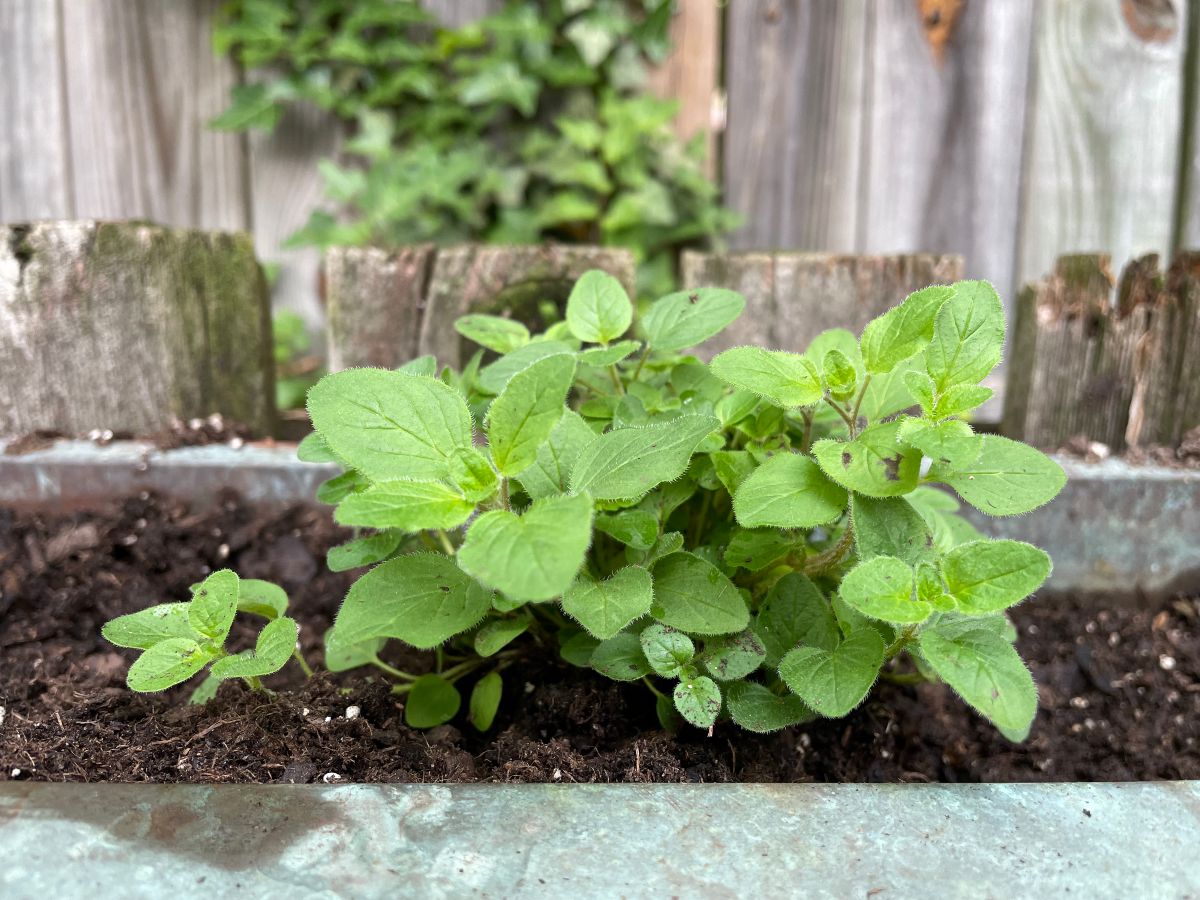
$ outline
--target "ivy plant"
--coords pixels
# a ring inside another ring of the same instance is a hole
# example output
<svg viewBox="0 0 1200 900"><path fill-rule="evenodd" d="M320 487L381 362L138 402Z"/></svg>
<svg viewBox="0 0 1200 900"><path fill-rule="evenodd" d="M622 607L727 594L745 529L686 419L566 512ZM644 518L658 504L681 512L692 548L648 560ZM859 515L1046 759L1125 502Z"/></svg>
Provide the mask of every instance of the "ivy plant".
<svg viewBox="0 0 1200 900"><path fill-rule="evenodd" d="M227 568L213 573L193 587L190 601L165 603L115 618L104 625L101 634L116 646L143 651L128 670L127 685L136 692L158 692L185 682L208 667L208 674L191 695L192 702L202 703L214 696L221 681L241 678L251 689L262 690L261 678L279 671L293 657L308 675L311 671L297 650L298 624L286 615L289 600L283 589L269 582L241 578ZM230 654L225 645L236 616L240 612L265 620L253 649Z"/></svg>
<svg viewBox="0 0 1200 900"><path fill-rule="evenodd" d="M676 106L641 93L647 66L665 56L672 0L544 0L508 3L491 16L458 28L442 27L413 0L233 0L226 4L214 30L215 46L253 74L248 83L234 89L231 107L213 123L217 128L273 130L289 107L315 106L339 120L347 137L335 160L320 163L333 213L321 209L293 239L293 243L339 244L483 241L532 245L548 239L632 247L647 294L666 289L677 249L720 234L733 224L704 168L702 140L683 145L669 130Z"/></svg>
<svg viewBox="0 0 1200 900"><path fill-rule="evenodd" d="M1038 697L1005 612L1035 591L1052 570L1048 555L1025 542L985 538L957 513L962 501L989 515L1019 515L1050 501L1066 482L1062 468L1038 451L1004 437L977 433L966 419L991 393L979 383L1000 360L1005 328L1001 303L992 285L974 280L920 290L855 334L838 329L819 335L803 353L736 346L706 363L688 351L728 326L744 309L741 295L716 288L672 293L652 303L635 326L633 306L616 279L593 270L574 285L563 322L536 336L509 320L475 315L459 322L459 331L484 347L460 373L424 356L395 371L362 368L327 375L309 392L308 409L316 430L301 446L301 457L345 468L319 491L339 523L359 529L359 537L329 554L336 568L372 566L351 588L326 639L331 669L376 664L396 678L410 724L428 726L451 719L462 705L456 681L479 673L468 707L476 726L488 727L502 698L502 670L518 655L556 647L564 661L649 688L664 724L710 728L723 717L757 733L851 712L879 679L941 679L1013 741L1027 736ZM416 677L379 659L387 639L437 653L433 672Z"/></svg>

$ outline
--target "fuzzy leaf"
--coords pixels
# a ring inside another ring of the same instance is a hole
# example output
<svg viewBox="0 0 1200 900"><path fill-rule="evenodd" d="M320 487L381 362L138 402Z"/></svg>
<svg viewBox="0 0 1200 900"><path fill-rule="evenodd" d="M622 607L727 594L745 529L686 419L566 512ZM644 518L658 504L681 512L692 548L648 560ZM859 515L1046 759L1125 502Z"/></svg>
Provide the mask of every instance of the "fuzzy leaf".
<svg viewBox="0 0 1200 900"><path fill-rule="evenodd" d="M805 723L815 718L815 714L795 695L776 695L766 687L757 683L740 681L726 686L726 706L733 721L748 731L761 734L777 731L792 725Z"/></svg>
<svg viewBox="0 0 1200 900"><path fill-rule="evenodd" d="M223 658L214 663L211 669L211 675L220 680L266 676L279 671L291 657L296 648L298 627L295 621L287 617L281 617L267 623L258 636L254 650Z"/></svg>
<svg viewBox="0 0 1200 900"><path fill-rule="evenodd" d="M141 649L145 650L164 640L175 638L195 640L202 636L191 626L189 619L189 603L161 604L113 619L102 626L102 636L117 647Z"/></svg>
<svg viewBox="0 0 1200 900"><path fill-rule="evenodd" d="M954 471L943 472L936 467L931 476L955 488L961 498L987 515L999 516L1019 515L1040 507L1055 497L1066 483L1066 475L1059 464L1036 449L1013 440L994 435L983 435L981 439L981 449L977 458L970 465Z"/></svg>
<svg viewBox="0 0 1200 900"><path fill-rule="evenodd" d="M875 498L853 495L851 505L856 550L860 559L867 560L879 556L896 557L913 566L933 556L933 536L924 519L908 502L908 498Z"/></svg>
<svg viewBox="0 0 1200 900"><path fill-rule="evenodd" d="M350 495L339 504L335 511L334 519L341 525L389 529L405 532L417 532L428 529L447 529L456 527L466 521L475 508L475 504L465 499L458 490L438 481L420 481L405 479L392 479L373 484L362 492Z"/></svg>
<svg viewBox="0 0 1200 900"><path fill-rule="evenodd" d="M734 509L738 523L744 527L809 528L836 520L846 508L848 498L845 490L829 480L812 460L802 455L784 452L776 454L751 473L740 486L734 498Z"/></svg>
<svg viewBox="0 0 1200 900"><path fill-rule="evenodd" d="M676 552L658 561L653 568L654 598L651 615L661 622L692 634L705 635L729 634L742 631L748 624L749 616L745 600L731 581L712 564L690 553Z"/></svg>
<svg viewBox="0 0 1200 900"><path fill-rule="evenodd" d="M374 481L399 478L440 479L449 475L448 456L456 448L472 445L472 423L464 401L459 392L435 379L364 367L326 375L308 394L308 411L317 429L336 455Z"/></svg>
<svg viewBox="0 0 1200 900"><path fill-rule="evenodd" d="M797 571L786 575L774 585L760 607L753 628L767 652L766 664L775 668L788 651L800 645L805 645L832 650L840 641L840 632L830 604L807 576Z"/></svg>
<svg viewBox="0 0 1200 900"><path fill-rule="evenodd" d="M949 416L962 415L971 411L985 402L993 395L993 389L977 385L964 384L952 386L940 395L932 410L932 416L939 419Z"/></svg>
<svg viewBox="0 0 1200 900"><path fill-rule="evenodd" d="M335 633L339 643L354 645L379 637L397 638L419 649L430 649L477 624L491 607L492 593L468 576L448 558L438 554L422 553L401 556L380 564L353 584L337 616Z"/></svg>
<svg viewBox="0 0 1200 900"><path fill-rule="evenodd" d="M479 629L474 638L474 649L480 656L487 657L493 655L529 629L531 623L526 617L515 619L498 619L488 622Z"/></svg>
<svg viewBox="0 0 1200 900"><path fill-rule="evenodd" d="M712 361L711 368L715 375L733 387L748 391L782 408L802 407L812 405L821 399L823 392L820 375L813 363L805 355L783 351L771 351L751 346L733 348L717 355Z"/></svg>
<svg viewBox="0 0 1200 900"><path fill-rule="evenodd" d="M478 731L484 732L491 728L500 705L503 691L503 680L499 672L493 671L483 676L473 687L469 702L469 720Z"/></svg>
<svg viewBox="0 0 1200 900"><path fill-rule="evenodd" d="M495 510L482 515L470 526L457 558L460 567L482 583L501 591L512 598L524 601L539 601L557 598L571 585L582 564L592 536L593 507L589 495L581 494L537 500L520 516L505 510Z"/></svg>
<svg viewBox="0 0 1200 900"><path fill-rule="evenodd" d="M1023 600L1039 587L1049 575L1052 567L1050 557L1042 550L1029 544L1012 540L982 540L959 545L945 554L942 560L942 571L948 591L956 600L961 611L973 615L982 615L1001 611Z"/></svg>
<svg viewBox="0 0 1200 900"><path fill-rule="evenodd" d="M461 705L461 696L456 687L436 674L427 674L416 679L407 695L404 710L405 723L410 727L421 729L432 728L450 721L457 713Z"/></svg>
<svg viewBox="0 0 1200 900"><path fill-rule="evenodd" d="M380 533L356 539L332 548L327 552L327 567L335 573L372 565L382 561L395 552L404 536L398 531L385 531Z"/></svg>
<svg viewBox="0 0 1200 900"><path fill-rule="evenodd" d="M298 443L296 453L298 459L305 462L315 463L340 462L330 449L320 434L314 432L309 434Z"/></svg>
<svg viewBox="0 0 1200 900"><path fill-rule="evenodd" d="M826 475L847 489L871 497L898 496L909 492L917 486L920 467L920 454L901 445L896 437L901 423L895 421L869 426L852 441L820 440L813 447L813 453Z"/></svg>
<svg viewBox="0 0 1200 900"><path fill-rule="evenodd" d="M832 718L844 716L860 704L874 684L884 660L885 644L873 628L863 628L854 632L831 651L812 647L801 647L789 651L780 662L779 672L789 689L820 715Z"/></svg>
<svg viewBox="0 0 1200 900"><path fill-rule="evenodd" d="M576 282L569 296L566 309L566 320L573 335L583 342L606 344L622 336L632 324L633 307L620 281L601 270L590 270L582 275Z"/></svg>
<svg viewBox="0 0 1200 900"><path fill-rule="evenodd" d="M242 612L260 616L269 620L273 620L283 616L286 612L289 604L287 593L277 585L263 580L242 578L239 582L239 589L237 609Z"/></svg>
<svg viewBox="0 0 1200 900"><path fill-rule="evenodd" d="M567 492L571 473L580 454L597 436L578 414L568 409L552 430L547 441L538 448L535 462L521 473L518 479L526 492L534 501Z"/></svg>
<svg viewBox="0 0 1200 900"><path fill-rule="evenodd" d="M642 631L639 638L644 655L655 673L660 676L670 678L679 677L695 656L695 647L693 642L687 635L659 623L648 627Z"/></svg>
<svg viewBox="0 0 1200 900"><path fill-rule="evenodd" d="M993 286L986 281L962 281L953 285L953 295L938 309L935 319L932 339L925 352L926 368L939 393L959 384L975 384L984 378L1001 359L1005 330L1003 306Z"/></svg>
<svg viewBox="0 0 1200 900"><path fill-rule="evenodd" d="M340 642L335 635L335 629L329 628L324 635L325 652L325 667L332 672L339 672L363 666L372 662L386 643L386 637L372 638L357 644Z"/></svg>
<svg viewBox="0 0 1200 900"><path fill-rule="evenodd" d="M565 401L575 373L576 362L573 354L557 354L540 360L512 377L502 392L490 405L486 422L492 459L500 473L508 478L517 475L535 462L539 450L563 415Z"/></svg>
<svg viewBox="0 0 1200 900"><path fill-rule="evenodd" d="M474 447L460 447L453 450L449 455L448 462L451 480L469 502L476 503L489 499L497 493L499 481L496 472L486 456Z"/></svg>
<svg viewBox="0 0 1200 900"><path fill-rule="evenodd" d="M669 294L654 302L641 320L641 326L651 347L663 353L686 349L697 345L721 332L740 315L745 305L745 299L737 292L716 288L703 288Z"/></svg>
<svg viewBox="0 0 1200 900"><path fill-rule="evenodd" d="M642 509L628 509L617 513L596 517L595 530L608 535L621 543L639 550L648 550L658 541L659 520L651 513Z"/></svg>
<svg viewBox="0 0 1200 900"><path fill-rule="evenodd" d="M602 642L596 647L591 656L591 666L598 672L613 680L622 681L636 681L650 672L650 666L644 655L638 635L627 632L622 632Z"/></svg>
<svg viewBox="0 0 1200 900"><path fill-rule="evenodd" d="M709 454L717 478L730 494L734 495L745 480L758 466L752 454L746 451L739 451L721 450Z"/></svg>
<svg viewBox="0 0 1200 900"><path fill-rule="evenodd" d="M127 686L134 691L144 693L158 692L183 682L197 673L212 659L212 654L203 649L196 641L187 638L173 637L158 642L143 652L131 666L127 675Z"/></svg>
<svg viewBox="0 0 1200 900"><path fill-rule="evenodd" d="M1017 742L1026 739L1037 710L1037 688L1027 668L1011 644L993 630L983 627L944 635L936 627L920 632L919 644L923 657L936 673L970 705L993 723L1010 740Z"/></svg>
<svg viewBox="0 0 1200 900"><path fill-rule="evenodd" d="M670 421L641 427L625 428L599 435L580 453L571 475L571 490L575 492L586 491L597 499L633 499L643 496L659 484L679 477L686 470L693 451L706 436L720 425L717 419L706 415L684 415Z"/></svg>
<svg viewBox="0 0 1200 900"><path fill-rule="evenodd" d="M554 355L565 353L574 353L574 348L568 343L558 340L536 340L502 357L480 370L478 377L478 387L487 394L499 395L513 376L541 359Z"/></svg>
<svg viewBox="0 0 1200 900"><path fill-rule="evenodd" d="M913 599L915 575L913 569L902 560L887 556L878 556L858 564L843 577L839 592L842 600L866 617L896 624L913 624L925 621L934 610L929 603Z"/></svg>
<svg viewBox="0 0 1200 900"><path fill-rule="evenodd" d="M714 724L722 706L722 696L719 688L713 680L703 675L677 684L673 693L675 708L686 721L699 728L709 728Z"/></svg>
<svg viewBox="0 0 1200 900"><path fill-rule="evenodd" d="M219 644L223 643L229 632L237 610L239 590L239 578L233 571L226 569L214 572L196 587L188 611L190 625L195 631Z"/></svg>
<svg viewBox="0 0 1200 900"><path fill-rule="evenodd" d="M604 367L618 363L640 349L641 343L635 340L625 340L608 347L598 347L584 350L579 353L579 361L588 366Z"/></svg>
<svg viewBox="0 0 1200 900"><path fill-rule="evenodd" d="M577 579L563 595L562 604L564 611L582 625L589 633L602 640L610 639L632 622L648 613L653 600L653 583L649 572L642 568L628 567L619 570L604 581Z"/></svg>
<svg viewBox="0 0 1200 900"><path fill-rule="evenodd" d="M727 566L744 568L753 572L759 571L781 559L794 549L797 543L796 538L773 528L768 529L736 529L730 539L725 551L723 558Z"/></svg>
<svg viewBox="0 0 1200 900"><path fill-rule="evenodd" d="M748 630L739 634L722 637L704 642L704 666L717 681L730 681L743 678L755 671L765 661L767 653L762 641L753 631Z"/></svg>
<svg viewBox="0 0 1200 900"><path fill-rule="evenodd" d="M938 285L919 290L909 295L903 302L867 324L863 331L860 343L863 359L867 372L874 374L890 372L895 366L925 349L933 335L935 318L940 308L954 294L954 287Z"/></svg>
<svg viewBox="0 0 1200 900"><path fill-rule="evenodd" d="M461 335L481 346L501 354L510 353L529 343L530 333L522 323L510 319L497 316L481 314L473 314L458 318L454 324L455 330Z"/></svg>
<svg viewBox="0 0 1200 900"><path fill-rule="evenodd" d="M925 419L909 418L903 420L897 434L900 441L918 450L937 465L953 469L969 466L980 454L982 447L982 438L976 434L967 423L957 419L947 419L936 424Z"/></svg>

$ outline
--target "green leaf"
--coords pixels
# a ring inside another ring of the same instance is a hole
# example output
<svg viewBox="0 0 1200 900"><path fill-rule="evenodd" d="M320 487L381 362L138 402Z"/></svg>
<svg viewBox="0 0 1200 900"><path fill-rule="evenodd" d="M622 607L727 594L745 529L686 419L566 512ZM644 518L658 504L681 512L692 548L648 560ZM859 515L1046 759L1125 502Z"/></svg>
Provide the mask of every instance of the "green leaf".
<svg viewBox="0 0 1200 900"><path fill-rule="evenodd" d="M637 351L641 346L641 342L634 340L625 340L608 347L599 347L587 349L579 353L580 362L586 365L604 367L618 363Z"/></svg>
<svg viewBox="0 0 1200 900"><path fill-rule="evenodd" d="M377 637L397 638L419 649L430 649L477 624L491 608L492 593L460 570L451 559L438 554L422 553L401 556L381 564L360 578L351 588L337 616L335 633L339 644L359 644Z"/></svg>
<svg viewBox="0 0 1200 900"><path fill-rule="evenodd" d="M939 552L945 552L962 543L983 538L982 534L964 518L956 513L962 506L951 493L933 487L921 486L902 499L909 503L925 521L932 532L935 546Z"/></svg>
<svg viewBox="0 0 1200 900"><path fill-rule="evenodd" d="M595 529L614 538L621 543L639 550L647 550L657 542L659 535L659 525L657 517L644 509L627 509L614 514L598 516L595 522Z"/></svg>
<svg viewBox="0 0 1200 900"><path fill-rule="evenodd" d="M711 369L716 376L732 386L752 393L782 408L802 407L812 405L821 399L823 392L820 376L814 364L805 355L783 351L770 351L756 347L735 347L718 355L711 361Z"/></svg>
<svg viewBox="0 0 1200 900"><path fill-rule="evenodd" d="M404 711L405 722L410 727L420 729L429 729L450 721L457 713L461 705L461 695L455 686L436 674L426 674L416 679L407 695Z"/></svg>
<svg viewBox="0 0 1200 900"><path fill-rule="evenodd" d="M474 447L461 447L455 449L449 456L450 477L468 501L476 503L489 499L497 493L499 481L496 472L486 457Z"/></svg>
<svg viewBox="0 0 1200 900"><path fill-rule="evenodd" d="M393 529L404 532L417 532L428 529L447 529L456 527L466 521L475 508L475 504L465 499L459 491L441 482L403 479L389 479L372 485L362 492L350 495L337 506L334 517L339 524L384 529Z"/></svg>
<svg viewBox="0 0 1200 900"><path fill-rule="evenodd" d="M899 421L871 425L850 442L826 439L814 443L813 453L825 474L847 489L871 497L898 496L909 492L917 486L920 467L920 453L905 448L898 440Z"/></svg>
<svg viewBox="0 0 1200 900"><path fill-rule="evenodd" d="M496 510L483 514L470 527L457 556L461 568L483 583L519 600L539 601L557 598L571 585L582 564L591 539L593 510L590 496L581 494L537 500L520 516L506 510Z"/></svg>
<svg viewBox="0 0 1200 900"><path fill-rule="evenodd" d="M565 401L574 377L576 362L573 354L558 354L541 359L511 378L505 388L490 406L486 423L492 460L502 475L512 477L523 471L536 461L539 449L563 416Z"/></svg>
<svg viewBox="0 0 1200 900"><path fill-rule="evenodd" d="M557 340L537 340L506 355L480 370L478 378L478 387L488 394L497 395L502 392L509 380L516 374L543 358L563 353L574 353L574 349L570 344Z"/></svg>
<svg viewBox="0 0 1200 900"><path fill-rule="evenodd" d="M939 418L965 414L987 401L993 395L993 390L986 387L966 384L952 386L940 395L932 411L932 417Z"/></svg>
<svg viewBox="0 0 1200 900"><path fill-rule="evenodd" d="M936 467L930 476L951 486L967 502L983 513L993 516L1019 515L1040 507L1055 497L1066 483L1066 476L1060 465L1036 449L1013 440L994 435L983 435L979 457L968 466L951 472L942 472Z"/></svg>
<svg viewBox="0 0 1200 900"><path fill-rule="evenodd" d="M564 639L564 635L568 635L569 631L565 629L559 632L560 645L560 655L565 661L574 666L586 668L591 666L592 656L601 643L586 633L581 631L573 633L570 637Z"/></svg>
<svg viewBox="0 0 1200 900"><path fill-rule="evenodd" d="M221 683L219 679L215 678L210 674L192 691L187 702L193 705L203 705L215 698L219 689Z"/></svg>
<svg viewBox="0 0 1200 900"><path fill-rule="evenodd" d="M476 632L473 643L475 651L482 657L492 656L529 629L531 623L528 618L517 618L515 619L497 619L486 623Z"/></svg>
<svg viewBox="0 0 1200 900"><path fill-rule="evenodd" d="M301 440L296 449L296 454L298 459L305 462L315 463L340 462L332 452L322 437L314 431Z"/></svg>
<svg viewBox="0 0 1200 900"><path fill-rule="evenodd" d="M102 626L102 634L105 639L119 647L141 649L145 650L164 640L173 638L196 639L202 637L192 627L189 621L189 603L165 603L115 618Z"/></svg>
<svg viewBox="0 0 1200 900"><path fill-rule="evenodd" d="M878 556L858 564L844 576L839 591L841 598L853 608L869 618L896 624L914 624L922 622L934 612L930 603L913 599L915 576L913 569L902 560L888 556Z"/></svg>
<svg viewBox="0 0 1200 900"><path fill-rule="evenodd" d="M521 473L518 479L526 492L534 501L567 492L571 473L580 454L597 436L576 412L568 409L552 430L548 440L538 448L535 462Z"/></svg>
<svg viewBox="0 0 1200 900"><path fill-rule="evenodd" d="M335 629L329 628L324 635L325 650L324 655L326 668L332 672L341 672L369 664L377 658L378 654L386 643L386 638L372 638L357 644L352 644L339 641L335 634Z"/></svg>
<svg viewBox="0 0 1200 900"><path fill-rule="evenodd" d="M581 578L576 580L563 595L562 604L564 611L597 638L604 640L611 638L632 622L648 613L653 600L653 586L650 573L639 567L627 567L619 570L605 581L595 581Z"/></svg>
<svg viewBox="0 0 1200 900"><path fill-rule="evenodd" d="M468 719L478 731L484 732L491 728L500 705L503 689L503 680L499 672L493 671L482 677L473 687L469 702Z"/></svg>
<svg viewBox="0 0 1200 900"><path fill-rule="evenodd" d="M696 446L712 431L719 427L719 421L708 415L683 415L668 422L611 431L596 437L579 455L571 474L571 490L575 492L587 491L596 499L635 499L644 495L660 483L678 478L686 469Z"/></svg>
<svg viewBox="0 0 1200 900"><path fill-rule="evenodd" d="M963 281L955 284L953 294L939 309L935 318L932 340L925 352L926 368L939 392L959 384L975 384L984 378L1001 359L1005 330L1003 307L999 297L992 285L984 281Z"/></svg>
<svg viewBox="0 0 1200 900"><path fill-rule="evenodd" d="M595 649L591 658L591 666L598 672L613 680L622 681L633 681L641 678L650 672L650 667L644 655L638 635L627 632L622 632L602 642Z"/></svg>
<svg viewBox="0 0 1200 900"><path fill-rule="evenodd" d="M904 302L868 323L863 332L860 343L864 363L868 373L879 374L889 372L897 365L925 349L933 335L935 318L940 308L954 293L954 288L938 285L919 290L909 295Z"/></svg>
<svg viewBox="0 0 1200 900"><path fill-rule="evenodd" d="M976 434L967 423L956 419L947 419L935 424L925 419L909 418L901 421L898 437L900 441L918 450L937 465L953 469L967 467L978 458L982 448L982 438Z"/></svg>
<svg viewBox="0 0 1200 900"><path fill-rule="evenodd" d="M716 476L732 497L743 482L755 469L757 465L753 455L746 451L738 450L721 450L709 454Z"/></svg>
<svg viewBox="0 0 1200 900"><path fill-rule="evenodd" d="M135 692L148 693L161 691L183 682L197 673L212 659L212 654L203 649L196 641L187 638L173 637L158 642L144 651L130 667L127 677L127 686Z"/></svg>
<svg viewBox="0 0 1200 900"><path fill-rule="evenodd" d="M449 475L448 456L456 448L472 445L472 423L461 393L435 379L364 367L327 375L309 392L308 411L318 430L338 457L374 481L400 478L439 479Z"/></svg>
<svg viewBox="0 0 1200 900"><path fill-rule="evenodd" d="M741 681L726 686L726 706L733 721L746 730L762 734L778 731L792 725L805 723L815 718L814 714L799 697L792 695L779 696L764 686L756 683Z"/></svg>
<svg viewBox="0 0 1200 900"><path fill-rule="evenodd" d="M744 630L750 620L745 600L731 581L712 564L690 553L676 552L658 561L653 568L654 600L650 615L661 622L692 634L711 635L735 633Z"/></svg>
<svg viewBox="0 0 1200 900"><path fill-rule="evenodd" d="M730 539L723 557L727 566L744 568L752 572L760 571L783 558L795 548L797 543L796 538L778 530L772 529L736 529Z"/></svg>
<svg viewBox="0 0 1200 900"><path fill-rule="evenodd" d="M279 671L291 657L296 648L299 626L291 618L281 617L267 623L258 636L254 650L223 658L215 662L211 669L211 675L220 680L266 676Z"/></svg>
<svg viewBox="0 0 1200 900"><path fill-rule="evenodd" d="M318 486L315 496L319 503L330 505L335 505L356 491L366 486L366 481L359 472L351 470L342 473L324 482Z"/></svg>
<svg viewBox="0 0 1200 900"><path fill-rule="evenodd" d="M286 592L277 585L263 580L242 578L239 583L237 609L242 612L260 616L270 620L277 619L286 613L289 601Z"/></svg>
<svg viewBox="0 0 1200 900"><path fill-rule="evenodd" d="M480 69L473 75L456 83L459 102L469 107L477 107L495 103L511 106L528 118L535 113L541 85L536 79L523 73L514 61L503 61Z"/></svg>
<svg viewBox="0 0 1200 900"><path fill-rule="evenodd" d="M709 728L714 724L722 706L722 696L719 688L713 680L703 675L677 684L673 693L675 706L680 715L689 723L699 728Z"/></svg>
<svg viewBox="0 0 1200 900"><path fill-rule="evenodd" d="M459 334L479 345L500 354L507 354L529 343L530 333L522 323L510 319L497 316L481 314L473 314L461 317L455 321L454 327Z"/></svg>
<svg viewBox="0 0 1200 900"><path fill-rule="evenodd" d="M760 638L752 631L748 630L738 634L706 641L704 649L704 666L717 681L730 681L743 678L755 671L766 660L767 652Z"/></svg>
<svg viewBox="0 0 1200 900"><path fill-rule="evenodd" d="M592 343L607 344L623 335L632 324L633 306L619 280L605 272L593 269L583 274L576 282L569 296L566 309L566 320L573 335L581 341Z"/></svg>
<svg viewBox="0 0 1200 900"><path fill-rule="evenodd" d="M830 604L807 576L799 572L791 572L778 581L772 588L760 607L753 628L767 652L765 663L775 668L787 652L801 644L829 650L834 649L840 640L841 634Z"/></svg>
<svg viewBox="0 0 1200 900"><path fill-rule="evenodd" d="M987 718L1010 740L1020 742L1027 737L1037 710L1037 688L1027 668L1011 644L1001 636L986 627L944 635L936 627L920 632L919 645L923 657L939 676L970 705Z"/></svg>
<svg viewBox="0 0 1200 900"><path fill-rule="evenodd" d="M871 422L878 422L898 412L910 409L917 404L906 378L916 368L921 358L914 358L899 364L888 373L873 376L871 382L865 387L860 408L860 416Z"/></svg>
<svg viewBox="0 0 1200 900"><path fill-rule="evenodd" d="M436 359L433 355L427 354L415 358L397 367L395 371L405 374L424 376L431 377L436 375L438 370L437 367Z"/></svg>
<svg viewBox="0 0 1200 900"><path fill-rule="evenodd" d="M223 569L210 574L195 590L188 611L190 625L195 631L219 644L223 643L232 625L238 605L239 577L231 570Z"/></svg>
<svg viewBox="0 0 1200 900"><path fill-rule="evenodd" d="M924 519L908 502L908 498L875 498L853 495L851 504L856 551L860 559L867 560L879 556L897 557L912 566L933 556L933 536Z"/></svg>
<svg viewBox="0 0 1200 900"><path fill-rule="evenodd" d="M398 531L385 531L380 533L356 539L332 548L327 552L327 567L334 572L341 572L372 565L382 561L395 552L404 536Z"/></svg>
<svg viewBox="0 0 1200 900"><path fill-rule="evenodd" d="M687 635L661 624L656 624L648 627L642 631L639 638L644 655L653 670L657 675L670 678L679 677L695 656L695 647L693 642Z"/></svg>
<svg viewBox="0 0 1200 900"><path fill-rule="evenodd" d="M738 523L744 527L809 528L836 520L846 508L848 498L845 490L829 480L812 460L799 454L783 452L772 457L748 476L734 496L734 510Z"/></svg>
<svg viewBox="0 0 1200 900"><path fill-rule="evenodd" d="M820 715L831 718L843 717L861 703L873 685L884 661L885 647L883 640L873 628L863 628L853 633L831 651L812 647L801 647L789 651L780 662L779 672L788 688Z"/></svg>
<svg viewBox="0 0 1200 900"><path fill-rule="evenodd" d="M955 599L963 613L978 615L999 612L1023 600L1039 587L1049 575L1052 567L1050 557L1042 550L1029 544L1012 540L983 540L963 544L947 552L942 559L942 571L948 591Z"/></svg>
<svg viewBox="0 0 1200 900"><path fill-rule="evenodd" d="M932 416L935 405L934 397L935 386L933 381L926 372L916 369L909 369L903 372L904 383L910 394L920 405L926 415Z"/></svg>
<svg viewBox="0 0 1200 900"><path fill-rule="evenodd" d="M746 303L740 294L729 290L714 288L703 288L669 294L654 302L641 320L641 325L649 344L659 352L671 352L693 347L721 332L740 315Z"/></svg>

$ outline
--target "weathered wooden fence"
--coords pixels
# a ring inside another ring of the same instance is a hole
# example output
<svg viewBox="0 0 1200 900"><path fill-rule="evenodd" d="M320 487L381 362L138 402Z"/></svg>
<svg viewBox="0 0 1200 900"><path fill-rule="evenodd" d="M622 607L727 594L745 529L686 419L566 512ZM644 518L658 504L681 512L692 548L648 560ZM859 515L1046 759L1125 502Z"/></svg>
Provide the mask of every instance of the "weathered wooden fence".
<svg viewBox="0 0 1200 900"><path fill-rule="evenodd" d="M681 100L680 132L707 134L729 204L745 218L734 248L845 253L953 253L964 257L966 275L990 278L1008 298L1020 284L1045 274L1062 253L1104 250L1119 265L1142 254L1200 245L1200 148L1197 141L1197 0L813 0L680 0L673 28L677 50L652 79L655 89ZM225 106L230 88L243 77L228 60L213 57L208 30L220 0L2 0L0 12L0 223L47 218L148 218L168 225L250 230L264 260L282 263L275 300L319 324L317 253L279 248L323 198L316 161L337 152L341 132L320 114L291 113L271 137L213 133L205 123ZM425 0L450 23L477 18L503 0Z"/></svg>

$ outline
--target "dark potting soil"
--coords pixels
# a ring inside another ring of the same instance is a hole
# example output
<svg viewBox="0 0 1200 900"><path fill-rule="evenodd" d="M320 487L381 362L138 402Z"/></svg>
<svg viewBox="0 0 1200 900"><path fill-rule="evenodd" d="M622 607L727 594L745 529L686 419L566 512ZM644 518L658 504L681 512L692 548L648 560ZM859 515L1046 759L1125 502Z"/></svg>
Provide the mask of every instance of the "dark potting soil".
<svg viewBox="0 0 1200 900"><path fill-rule="evenodd" d="M320 639L355 573L331 574L323 567L325 549L346 537L321 510L256 511L228 497L205 512L143 495L101 514L0 514L0 778L88 781L218 782L409 781L970 781L1200 779L1200 600L1180 598L1157 609L1100 608L1082 601L1031 601L1014 610L1020 645L1040 685L1041 709L1029 741L1008 743L941 685L901 686L880 683L865 704L844 720L818 722L770 736L754 736L720 723L711 736L694 729L673 737L659 729L648 692L548 660L531 658L504 671L505 694L496 724L482 736L461 719L427 733L403 725L401 699L390 694L386 681L360 671L305 679L293 664L267 681L275 695L254 694L238 682L227 683L206 707L185 705L186 688L159 695L133 695L123 683L132 652L109 647L98 634L104 620L157 602L186 599L188 586L213 569L228 566L247 576L276 580L289 591L308 660L320 664ZM395 660L419 671L426 658Z"/></svg>

